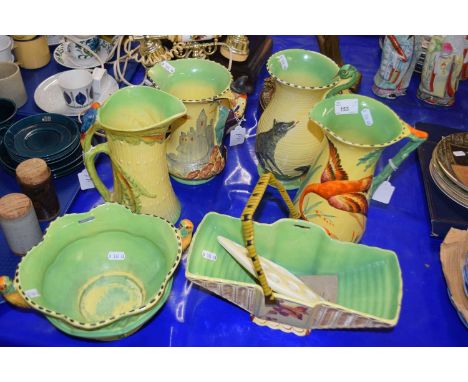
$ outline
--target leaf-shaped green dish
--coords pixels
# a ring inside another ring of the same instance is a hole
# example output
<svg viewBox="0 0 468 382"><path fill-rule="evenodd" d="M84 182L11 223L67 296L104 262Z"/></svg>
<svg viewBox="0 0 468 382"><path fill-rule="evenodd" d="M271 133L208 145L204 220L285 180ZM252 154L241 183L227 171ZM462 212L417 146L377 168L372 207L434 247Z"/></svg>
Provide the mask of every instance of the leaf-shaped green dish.
<svg viewBox="0 0 468 382"><path fill-rule="evenodd" d="M49 320L60 329L70 334L91 338L111 339L129 334L140 326L160 308L167 297L171 286L171 278L180 260L182 252L181 238L177 229L164 219L148 215L135 214L119 204L109 203L97 207L86 213L65 215L51 224L43 240L26 255L19 264L15 279L15 287L31 307L46 315Z"/></svg>
<svg viewBox="0 0 468 382"><path fill-rule="evenodd" d="M276 294L276 300L294 307L298 306L302 307L300 320L276 315L275 319L293 326L306 329L317 328L339 328L390 327L395 325L398 320L402 295L402 285L401 272L396 254L388 250L331 239L322 228L312 223L291 219L282 219L272 224L254 223L256 252L282 266L299 277L329 275L337 278L336 301L318 302L313 306ZM199 226L191 244L186 273L187 278L240 306L259 318L270 319L261 287L253 277L235 261L218 242L217 237L221 235L238 243L243 243L241 223L240 219L211 212L207 214ZM216 255L216 260L211 256L204 256L204 250Z"/></svg>

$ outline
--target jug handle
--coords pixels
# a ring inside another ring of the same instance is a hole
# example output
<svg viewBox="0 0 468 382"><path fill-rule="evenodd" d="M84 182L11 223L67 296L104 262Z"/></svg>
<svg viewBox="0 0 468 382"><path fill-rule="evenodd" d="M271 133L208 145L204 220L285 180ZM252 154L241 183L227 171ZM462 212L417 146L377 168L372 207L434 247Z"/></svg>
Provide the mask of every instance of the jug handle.
<svg viewBox="0 0 468 382"><path fill-rule="evenodd" d="M0 276L0 293L5 299L8 302L15 306L22 308L31 308L26 301L22 296L16 289L11 279L7 276Z"/></svg>
<svg viewBox="0 0 468 382"><path fill-rule="evenodd" d="M427 132L414 128L403 121L401 121L404 126L405 131L403 133L405 138L408 138L410 141L406 143L394 157L390 159L388 163L380 173L376 176L374 178L372 183L370 195L372 195L381 183L390 177L390 176L409 155L412 152L420 146L423 142L427 140L428 136Z"/></svg>
<svg viewBox="0 0 468 382"><path fill-rule="evenodd" d="M329 90L326 94L324 98L329 98L334 96L338 94L342 91L350 88L356 84L359 80L360 74L354 66L349 64L344 64L339 70L337 75L339 78L339 84Z"/></svg>
<svg viewBox="0 0 468 382"><path fill-rule="evenodd" d="M224 131L226 123L229 113L229 109L220 103L219 104L216 113L216 118L217 122L214 129L215 139L215 143L217 146L221 146L223 141L224 135Z"/></svg>
<svg viewBox="0 0 468 382"><path fill-rule="evenodd" d="M91 141L93 136L100 127L98 123L96 123L86 132L83 146L85 166L88 172L90 177L95 185L98 191L106 202L110 202L112 198L112 194L106 187L98 175L95 165L95 159L96 155L100 153L104 153L109 156L109 150L108 143L102 143L95 146L91 146Z"/></svg>

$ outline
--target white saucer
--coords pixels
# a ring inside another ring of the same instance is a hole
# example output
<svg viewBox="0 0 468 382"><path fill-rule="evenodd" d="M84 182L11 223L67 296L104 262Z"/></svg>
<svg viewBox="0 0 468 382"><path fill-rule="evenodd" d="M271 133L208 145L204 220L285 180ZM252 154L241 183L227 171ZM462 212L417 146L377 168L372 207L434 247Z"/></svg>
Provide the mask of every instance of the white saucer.
<svg viewBox="0 0 468 382"><path fill-rule="evenodd" d="M60 86L58 84L58 79L60 72L44 80L36 89L34 95L34 99L37 106L45 112L61 114L67 116L77 116L84 113L89 108L80 108L78 109L69 107L66 103L62 94ZM95 100L101 104L112 94L119 89L117 81L111 76L108 73L103 79L101 95Z"/></svg>
<svg viewBox="0 0 468 382"><path fill-rule="evenodd" d="M84 60L78 60L72 57L66 52L64 50L64 44L60 43L54 51L53 55L56 62L57 62L63 66L73 69L84 69L93 68L99 66L100 64L97 59L93 56L88 59ZM106 41L100 38L100 46L97 54L104 63L111 59L112 45Z"/></svg>

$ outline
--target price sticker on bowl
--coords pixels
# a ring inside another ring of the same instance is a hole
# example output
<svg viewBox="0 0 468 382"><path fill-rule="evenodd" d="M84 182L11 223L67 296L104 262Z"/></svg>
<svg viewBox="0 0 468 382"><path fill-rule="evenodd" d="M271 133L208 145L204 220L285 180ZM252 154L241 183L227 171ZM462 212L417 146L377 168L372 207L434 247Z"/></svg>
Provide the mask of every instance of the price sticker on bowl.
<svg viewBox="0 0 468 382"><path fill-rule="evenodd" d="M361 110L361 114L363 118L364 122L367 126L372 126L374 122L373 119L370 109L366 108L365 108Z"/></svg>
<svg viewBox="0 0 468 382"><path fill-rule="evenodd" d="M278 56L278 59L281 66L283 70L289 69L288 68L288 61L286 57L282 54L283 55Z"/></svg>
<svg viewBox="0 0 468 382"><path fill-rule="evenodd" d="M215 253L205 250L202 251L202 256L206 259L212 261L216 261L217 259L217 255Z"/></svg>
<svg viewBox="0 0 468 382"><path fill-rule="evenodd" d="M175 67L174 67L167 61L162 61L161 64L162 67L167 71L171 73L174 73L176 71Z"/></svg>
<svg viewBox="0 0 468 382"><path fill-rule="evenodd" d="M342 100L339 100L335 101L335 113L336 115L357 114L358 112L358 99L346 99Z"/></svg>
<svg viewBox="0 0 468 382"><path fill-rule="evenodd" d="M36 298L41 296L37 290L38 289L29 289L24 292L26 296L26 297L31 298Z"/></svg>
<svg viewBox="0 0 468 382"><path fill-rule="evenodd" d="M120 261L125 259L125 253L120 251L109 251L107 256L108 258L108 260L116 261Z"/></svg>

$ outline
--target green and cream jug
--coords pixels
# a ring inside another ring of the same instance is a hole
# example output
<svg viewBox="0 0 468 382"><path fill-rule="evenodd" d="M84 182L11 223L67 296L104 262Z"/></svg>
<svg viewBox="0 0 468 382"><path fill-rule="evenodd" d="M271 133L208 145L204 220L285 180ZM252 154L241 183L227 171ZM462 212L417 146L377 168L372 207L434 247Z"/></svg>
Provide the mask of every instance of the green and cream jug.
<svg viewBox="0 0 468 382"><path fill-rule="evenodd" d="M201 59L186 58L169 62L165 61L157 64L149 70L148 75L154 83L156 87L177 97L183 102L187 109L187 114L185 118L178 119L171 124L171 134L168 139L167 146L167 157L169 172L176 180L184 183L195 184L203 183L210 180L222 171L225 165L225 150L222 144L225 124L233 101L233 96L230 90L232 79L231 73L223 66L213 61Z"/></svg>
<svg viewBox="0 0 468 382"><path fill-rule="evenodd" d="M309 122L308 113L311 108L328 94L335 94L354 85L358 78L358 73L355 68L350 65L345 65L340 69L334 61L319 53L300 49L288 49L272 54L267 63L267 70L275 81L275 91L261 117L257 128L256 145L256 153L259 163L260 171L270 171L289 188L298 188L300 181L300 177L306 173L308 168L316 156L323 139L323 132Z"/></svg>
<svg viewBox="0 0 468 382"><path fill-rule="evenodd" d="M322 226L331 237L342 241L359 242L365 230L370 197L380 184L387 179L400 165L427 137L427 133L414 129L404 122L388 107L375 99L355 94L332 96L316 104L310 112L310 123L321 129L326 137L319 146L318 153L302 183L295 197L295 206L300 212L302 218ZM410 141L393 157L378 175L374 177L375 166L385 148L398 142L406 137Z"/></svg>
<svg viewBox="0 0 468 382"><path fill-rule="evenodd" d="M186 108L180 100L169 94L153 88L144 86L130 86L114 92L98 111L96 122L86 134L84 145L84 153L85 164L91 178L105 201L112 202L117 202L126 206L134 212L160 216L173 223L179 218L181 207L170 182L166 158L166 149L167 135L170 124L186 114ZM109 191L97 174L94 161L98 153L105 153L110 157L113 171L114 188L113 192ZM108 142L94 146L90 145L94 132L103 128Z"/></svg>

